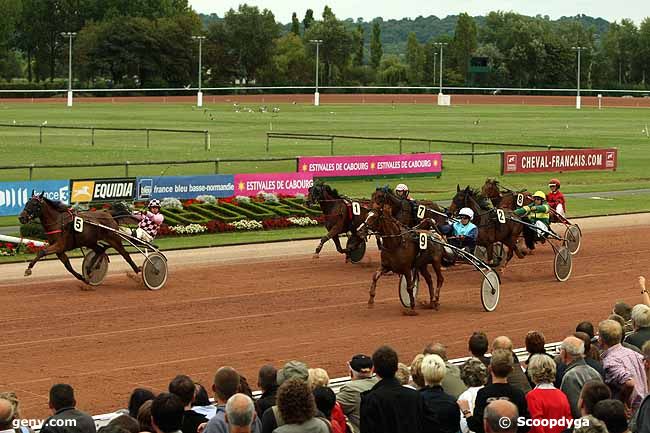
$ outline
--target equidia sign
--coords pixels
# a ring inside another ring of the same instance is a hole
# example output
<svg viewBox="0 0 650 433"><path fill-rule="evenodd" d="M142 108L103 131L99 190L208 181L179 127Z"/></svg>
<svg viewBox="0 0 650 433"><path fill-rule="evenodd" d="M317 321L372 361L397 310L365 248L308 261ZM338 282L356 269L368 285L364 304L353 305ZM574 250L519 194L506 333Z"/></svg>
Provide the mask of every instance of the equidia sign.
<svg viewBox="0 0 650 433"><path fill-rule="evenodd" d="M30 181L4 182L0 183L0 216L8 216L19 215L26 204L34 193L39 194L43 192L45 197L51 200L57 201L61 201L67 204L69 200L68 188L69 180L46 180L44 181Z"/></svg>
<svg viewBox="0 0 650 433"><path fill-rule="evenodd" d="M75 203L100 202L119 201L123 200L130 201L135 197L135 178L118 178L116 179L79 179L70 181L70 189L71 193L70 202Z"/></svg>
<svg viewBox="0 0 650 433"><path fill-rule="evenodd" d="M442 159L440 153L423 153L421 154L381 155L354 156L300 157L298 163L298 172L303 173L311 173L315 177L364 176L378 176L402 174L432 173L439 174L442 169Z"/></svg>
<svg viewBox="0 0 650 433"><path fill-rule="evenodd" d="M186 199L193 199L200 195L210 195L221 198L233 196L235 188L233 175L204 175L202 176L177 176L141 177L137 178L137 199L141 200L169 198Z"/></svg>
<svg viewBox="0 0 650 433"><path fill-rule="evenodd" d="M503 152L502 167L502 174L519 173L575 171L582 170L615 170L617 166L617 149L613 148L607 149L561 150L537 151L509 152Z"/></svg>

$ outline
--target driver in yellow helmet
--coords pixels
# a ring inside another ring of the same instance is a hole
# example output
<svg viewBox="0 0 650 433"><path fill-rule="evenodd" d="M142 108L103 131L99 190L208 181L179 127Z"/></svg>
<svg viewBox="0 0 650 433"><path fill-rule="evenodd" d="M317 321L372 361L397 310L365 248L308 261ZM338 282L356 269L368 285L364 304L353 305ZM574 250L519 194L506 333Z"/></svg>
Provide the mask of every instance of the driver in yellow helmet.
<svg viewBox="0 0 650 433"><path fill-rule="evenodd" d="M535 230L529 227L524 228L524 236L527 248L532 251L535 247L534 245L537 237L541 238L545 238L545 233L549 231L550 219L550 207L546 201L546 194L542 191L536 191L532 196L534 203L517 209L513 212L517 215L524 217L523 219L540 228L540 230Z"/></svg>

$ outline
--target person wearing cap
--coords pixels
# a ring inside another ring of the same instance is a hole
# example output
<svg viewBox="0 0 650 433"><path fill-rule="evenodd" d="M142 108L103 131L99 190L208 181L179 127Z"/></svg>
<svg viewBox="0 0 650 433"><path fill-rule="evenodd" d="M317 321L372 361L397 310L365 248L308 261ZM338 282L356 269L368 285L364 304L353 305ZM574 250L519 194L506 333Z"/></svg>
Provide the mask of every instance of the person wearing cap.
<svg viewBox="0 0 650 433"><path fill-rule="evenodd" d="M514 211L515 215L523 217L523 220L537 226L540 230L536 230L529 227L524 227L524 236L527 248L530 250L534 250L535 246L536 237L544 237L545 233L549 231L550 223L550 207L546 201L546 194L542 191L536 191L532 196L534 203L533 205L527 205L519 208Z"/></svg>
<svg viewBox="0 0 650 433"><path fill-rule="evenodd" d="M372 374L373 363L371 358L362 354L356 354L348 363L348 367L351 380L340 388L336 398L342 408L344 413L348 418L353 433L359 433L360 429L360 411L361 393L370 390L379 380Z"/></svg>
<svg viewBox="0 0 650 433"><path fill-rule="evenodd" d="M160 213L161 207L160 201L156 199L153 199L149 202L147 211L135 212L132 215L139 221L137 230L135 229L134 234L137 238L151 243L156 236L160 227L164 221L164 215Z"/></svg>
<svg viewBox="0 0 650 433"><path fill-rule="evenodd" d="M409 189L406 184L400 183L395 188L395 192L398 197L404 200L407 200L411 208L411 212L414 220L417 220L417 212L418 204L410 195Z"/></svg>
<svg viewBox="0 0 650 433"><path fill-rule="evenodd" d="M557 212L560 216L565 217L566 207L566 203L565 198L562 192L560 192L560 181L555 178L549 181L549 187L550 191L547 195L547 199L549 206Z"/></svg>
<svg viewBox="0 0 650 433"><path fill-rule="evenodd" d="M478 229L476 225L471 222L474 216L473 210L469 208L462 208L458 214L459 220L456 220L451 224L440 225L440 230L447 238L447 242L452 245L459 248L464 249L471 253L474 251L478 235ZM444 262L445 266L453 265L455 261L455 254L452 255L449 248L445 248L446 253Z"/></svg>

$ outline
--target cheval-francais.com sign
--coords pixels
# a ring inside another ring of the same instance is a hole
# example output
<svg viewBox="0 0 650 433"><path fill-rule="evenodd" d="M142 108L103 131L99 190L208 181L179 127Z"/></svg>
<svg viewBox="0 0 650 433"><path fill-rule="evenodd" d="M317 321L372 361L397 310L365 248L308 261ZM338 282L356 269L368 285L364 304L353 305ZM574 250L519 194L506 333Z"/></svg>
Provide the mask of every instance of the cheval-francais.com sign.
<svg viewBox="0 0 650 433"><path fill-rule="evenodd" d="M546 172L557 172L587 170L615 170L617 167L617 149L613 148L606 149L553 150L545 151L539 151L503 152L502 163L502 174Z"/></svg>

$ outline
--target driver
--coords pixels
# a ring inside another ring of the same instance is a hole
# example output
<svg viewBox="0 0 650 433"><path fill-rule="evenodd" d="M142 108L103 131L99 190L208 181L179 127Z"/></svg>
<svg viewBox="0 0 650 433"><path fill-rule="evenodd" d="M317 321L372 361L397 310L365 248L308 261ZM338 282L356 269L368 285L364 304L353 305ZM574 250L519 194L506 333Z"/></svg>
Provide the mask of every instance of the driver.
<svg viewBox="0 0 650 433"><path fill-rule="evenodd" d="M544 192L541 191L536 191L532 196L535 203L531 206L524 206L515 210L514 213L519 216L523 216L523 219L538 227L538 231L529 227L525 227L524 232L524 236L527 248L530 250L534 250L536 237L538 239L545 239L545 233L549 232L550 216L550 207L548 203L546 203L546 196Z"/></svg>
<svg viewBox="0 0 650 433"><path fill-rule="evenodd" d="M414 220L417 221L417 209L418 205L416 201L410 196L409 188L406 184L400 183L395 188L395 193L400 199L407 200L411 208L411 212Z"/></svg>
<svg viewBox="0 0 650 433"><path fill-rule="evenodd" d="M161 204L159 200L153 198L148 205L148 211L144 211L134 212L134 217L139 220L138 227L135 231L135 235L137 238L150 243L155 238L160 227L164 220L164 215L160 211Z"/></svg>
<svg viewBox="0 0 650 433"><path fill-rule="evenodd" d="M549 181L549 185L550 191L548 195L547 194L548 205L557 212L560 216L565 217L566 205L565 198L562 192L560 192L560 181L555 178Z"/></svg>
<svg viewBox="0 0 650 433"><path fill-rule="evenodd" d="M462 208L458 215L461 221L456 221L451 225L447 224L440 227L441 232L446 235L449 243L459 248L467 250L472 253L476 245L476 241L478 236L478 229L476 225L471 222L474 216L473 210L469 208Z"/></svg>

